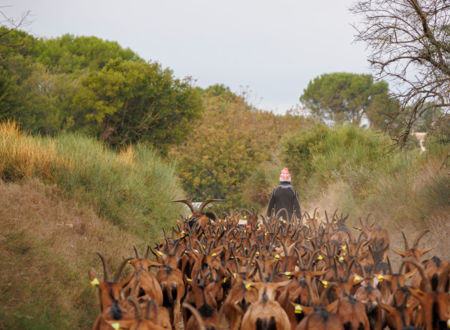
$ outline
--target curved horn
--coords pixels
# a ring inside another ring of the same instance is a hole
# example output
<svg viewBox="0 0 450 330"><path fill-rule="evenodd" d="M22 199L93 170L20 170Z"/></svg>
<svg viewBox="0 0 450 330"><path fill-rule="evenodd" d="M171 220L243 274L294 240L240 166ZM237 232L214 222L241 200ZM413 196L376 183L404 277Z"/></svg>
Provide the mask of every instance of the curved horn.
<svg viewBox="0 0 450 330"><path fill-rule="evenodd" d="M127 297L127 300L131 302L134 306L135 310L135 318L139 320L140 319L141 319L142 314L141 309L139 304L136 300L135 297L129 296L131 297Z"/></svg>
<svg viewBox="0 0 450 330"><path fill-rule="evenodd" d="M405 250L409 250L409 247L408 242L406 236L402 230L401 232L404 240Z"/></svg>
<svg viewBox="0 0 450 330"><path fill-rule="evenodd" d="M450 262L441 274L439 278L437 287L436 291L439 292L444 292L446 284L448 280L448 276L450 271Z"/></svg>
<svg viewBox="0 0 450 330"><path fill-rule="evenodd" d="M147 247L146 252L144 258L147 259L148 259L150 247L148 244Z"/></svg>
<svg viewBox="0 0 450 330"><path fill-rule="evenodd" d="M304 264L300 253L297 248L297 247L294 246L294 250L297 255L297 257L299 261L300 266L303 271L304 268Z"/></svg>
<svg viewBox="0 0 450 330"><path fill-rule="evenodd" d="M275 218L278 218L279 214L283 212L285 213L286 217L286 221L287 221L291 220L289 218L289 214L286 208L281 208L280 211L279 209L275 215Z"/></svg>
<svg viewBox="0 0 450 330"><path fill-rule="evenodd" d="M137 249L135 245L133 245L133 250L134 248L135 254L137 259L140 259L138 250Z"/></svg>
<svg viewBox="0 0 450 330"><path fill-rule="evenodd" d="M417 249L418 247L419 242L422 237L427 233L429 232L429 230L425 230L419 234L416 238L413 244L413 249Z"/></svg>
<svg viewBox="0 0 450 330"><path fill-rule="evenodd" d="M198 330L206 330L202 319L200 313L197 311L198 310L188 303L184 303L183 302L182 307L189 310L194 316L197 322L198 328Z"/></svg>
<svg viewBox="0 0 450 330"><path fill-rule="evenodd" d="M191 202L187 200L174 200L170 202L179 202L183 203L187 205L193 214L195 211L195 210Z"/></svg>
<svg viewBox="0 0 450 330"><path fill-rule="evenodd" d="M286 257L289 257L289 255L286 247L283 241L279 238L278 239L279 241L282 246L283 249Z"/></svg>
<svg viewBox="0 0 450 330"><path fill-rule="evenodd" d="M126 258L128 259L124 259L118 269L114 277L114 282L118 282L120 275L123 269L129 260L133 259L131 258Z"/></svg>
<svg viewBox="0 0 450 330"><path fill-rule="evenodd" d="M103 266L104 276L104 282L109 282L110 276L109 272L107 268L106 263L104 259L104 258L100 252L97 252L97 254L100 258L102 262Z"/></svg>
<svg viewBox="0 0 450 330"><path fill-rule="evenodd" d="M265 279L259 263L257 260L256 262L255 262L259 273L261 282L265 282Z"/></svg>
<svg viewBox="0 0 450 330"><path fill-rule="evenodd" d="M412 259L405 259L402 264L403 267L403 263L409 263L415 266L418 270L421 276L424 283L425 289L426 292L430 292L432 291L431 284L429 278L426 277L425 271L423 267L424 266L420 264L416 261Z"/></svg>
<svg viewBox="0 0 450 330"><path fill-rule="evenodd" d="M198 209L199 212L202 212L204 207L208 204L212 202L221 201L226 201L223 199L210 199L208 200L207 200L201 203L201 204Z"/></svg>

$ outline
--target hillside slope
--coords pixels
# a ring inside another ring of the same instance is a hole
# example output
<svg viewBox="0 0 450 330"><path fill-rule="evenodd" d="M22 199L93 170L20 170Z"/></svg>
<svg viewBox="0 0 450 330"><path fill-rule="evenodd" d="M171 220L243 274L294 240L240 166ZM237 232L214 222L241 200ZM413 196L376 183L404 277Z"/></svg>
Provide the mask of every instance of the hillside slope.
<svg viewBox="0 0 450 330"><path fill-rule="evenodd" d="M114 271L120 259L116 256L131 256L133 243L143 247L146 243L141 237L122 231L116 226L98 217L92 208L78 205L76 201L61 197L62 193L56 186L47 186L36 180L29 180L22 184L0 182L0 266L2 270L0 274L0 294L5 302L0 307L0 328L16 329L20 328L39 329L90 328L98 312L97 291L89 285L87 272L94 264L97 275L102 276L102 266L94 251L101 251Z"/></svg>

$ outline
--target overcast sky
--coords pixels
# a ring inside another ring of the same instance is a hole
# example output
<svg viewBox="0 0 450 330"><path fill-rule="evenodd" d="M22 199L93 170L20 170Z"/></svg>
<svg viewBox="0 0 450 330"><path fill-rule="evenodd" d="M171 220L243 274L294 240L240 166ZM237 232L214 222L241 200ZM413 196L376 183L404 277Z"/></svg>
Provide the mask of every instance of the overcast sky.
<svg viewBox="0 0 450 330"><path fill-rule="evenodd" d="M38 37L57 37L67 33L79 36L93 36L117 42L123 47L131 49L144 59L158 62L174 71L176 77L192 76L196 86L205 87L217 83L225 84L237 93L248 90L250 102L259 108L282 113L299 102L299 98L309 81L321 74L336 72L370 73L363 44L353 44L354 31L351 25L359 19L349 13L348 9L355 0L221 0L42 0L0 0L3 10L8 16L17 17L29 10L31 24L23 29Z"/></svg>

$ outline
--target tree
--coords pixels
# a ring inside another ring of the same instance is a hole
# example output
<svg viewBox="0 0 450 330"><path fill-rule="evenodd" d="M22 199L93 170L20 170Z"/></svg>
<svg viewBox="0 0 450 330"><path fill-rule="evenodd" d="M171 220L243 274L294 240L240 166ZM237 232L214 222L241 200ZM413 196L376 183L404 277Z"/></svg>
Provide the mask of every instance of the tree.
<svg viewBox="0 0 450 330"><path fill-rule="evenodd" d="M103 40L92 36L88 37L82 36L78 37L68 34L57 38L45 40L45 45L39 55L38 60L53 71L58 72L72 73L85 69L89 71L94 71L102 69L110 60L119 59L130 61L143 61L138 55L128 48L124 49L116 42Z"/></svg>
<svg viewBox="0 0 450 330"><path fill-rule="evenodd" d="M394 82L397 86L394 96L401 101L401 109L406 113L402 124L403 128L397 139L400 146L404 146L415 121L428 111L432 110L431 104L436 108L442 108L444 112L448 112L450 104L450 68L449 64L450 52L450 2L439 0L359 0L351 10L354 14L362 16L362 20L359 25L355 26L356 34L355 39L366 43L370 51L369 62L381 78Z"/></svg>
<svg viewBox="0 0 450 330"><path fill-rule="evenodd" d="M170 69L162 69L158 63L134 62L117 59L109 62L102 70L93 72L83 78L81 82L83 87L74 99L75 106L74 120L79 127L86 126L103 141L112 146L118 147L140 141L150 142L163 152L169 144L181 142L183 138L192 127L192 120L200 117L202 109L200 97L196 89L192 88L188 79L183 80L175 79Z"/></svg>
<svg viewBox="0 0 450 330"><path fill-rule="evenodd" d="M382 81L374 83L371 75L346 73L333 73L331 74L324 74L310 81L308 85L300 99L304 106L310 110L313 115L325 121L344 122L350 122L359 125L367 110L374 100L388 99L388 86L386 82Z"/></svg>

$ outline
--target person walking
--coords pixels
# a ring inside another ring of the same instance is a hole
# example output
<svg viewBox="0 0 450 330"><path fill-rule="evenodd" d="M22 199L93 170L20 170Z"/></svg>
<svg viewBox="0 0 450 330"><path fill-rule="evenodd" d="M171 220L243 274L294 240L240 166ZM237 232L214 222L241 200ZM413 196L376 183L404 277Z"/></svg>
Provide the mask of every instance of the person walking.
<svg viewBox="0 0 450 330"><path fill-rule="evenodd" d="M267 216L269 217L273 214L277 215L284 218L286 216L286 212L281 212L278 214L278 210L284 209L287 211L288 221L292 219L294 213L299 220L301 217L301 210L297 191L293 187L290 182L291 182L291 177L289 172L287 168L285 168L281 171L280 178L280 183L277 188L274 189L271 194L267 211Z"/></svg>

